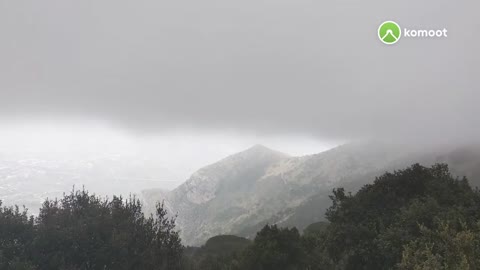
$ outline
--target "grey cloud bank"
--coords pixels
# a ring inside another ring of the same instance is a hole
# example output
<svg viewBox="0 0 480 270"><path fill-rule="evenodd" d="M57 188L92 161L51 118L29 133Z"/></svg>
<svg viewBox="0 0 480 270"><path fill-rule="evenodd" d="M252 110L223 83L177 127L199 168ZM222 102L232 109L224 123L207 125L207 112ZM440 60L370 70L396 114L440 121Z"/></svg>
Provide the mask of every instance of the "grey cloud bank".
<svg viewBox="0 0 480 270"><path fill-rule="evenodd" d="M357 1L230 1L112 1L75 1L71 0L25 1L0 0L0 114L2 119L44 117L84 117L102 120L140 132L156 132L180 127L222 129L238 129L262 133L301 133L328 139L353 139L365 137L389 137L449 140L475 139L480 136L478 116L480 54L478 50L478 12L480 5L477 1L370 1L366 3ZM377 26L385 20L394 20L403 27L429 29L449 28L448 38L439 40L404 39L392 47L386 46L377 39Z"/></svg>

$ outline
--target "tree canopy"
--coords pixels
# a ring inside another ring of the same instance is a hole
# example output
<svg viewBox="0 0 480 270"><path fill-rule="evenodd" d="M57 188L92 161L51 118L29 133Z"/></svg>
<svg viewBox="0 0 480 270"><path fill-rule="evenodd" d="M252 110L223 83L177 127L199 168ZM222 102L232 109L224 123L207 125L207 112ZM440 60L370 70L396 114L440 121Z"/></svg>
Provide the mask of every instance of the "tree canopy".
<svg viewBox="0 0 480 270"><path fill-rule="evenodd" d="M213 270L266 270L393 269L405 270L454 269L480 269L480 192L476 189L472 189L466 178L456 178L451 175L447 165L442 164L426 167L416 164L405 169L383 174L354 194L348 193L342 188L334 189L331 196L332 204L326 213L327 222L321 222L310 225L302 234L295 228L281 228L275 225L267 225L257 233L252 241L236 236L226 235L212 237L202 248L183 247L175 227L175 220L168 217L162 204L158 204L155 216L145 217L140 202L134 198L115 197L111 200L99 198L84 191L75 191L58 200L46 200L37 218L30 217L27 212L16 207L5 207L0 203L0 269L30 270L35 269L126 269Z"/></svg>
<svg viewBox="0 0 480 270"><path fill-rule="evenodd" d="M175 230L174 219L167 218L167 213L161 204L157 205L155 216L147 217L143 214L140 201L134 198L124 199L120 197L114 197L110 200L91 195L86 191L73 191L59 200L49 200L45 201L37 218L27 217L26 211L21 212L16 208L3 208L0 213L0 249L1 253L0 262L1 269L155 269L180 269L180 265L183 248L178 234Z"/></svg>

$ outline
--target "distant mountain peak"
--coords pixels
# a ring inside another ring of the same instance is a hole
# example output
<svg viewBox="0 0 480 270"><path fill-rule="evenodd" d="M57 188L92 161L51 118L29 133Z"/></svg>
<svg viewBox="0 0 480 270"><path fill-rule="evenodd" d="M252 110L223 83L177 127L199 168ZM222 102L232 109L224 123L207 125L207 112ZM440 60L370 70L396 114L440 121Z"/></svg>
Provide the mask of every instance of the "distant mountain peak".
<svg viewBox="0 0 480 270"><path fill-rule="evenodd" d="M269 151L273 151L273 150L261 144L256 144L254 145L248 149L246 150L260 150Z"/></svg>
<svg viewBox="0 0 480 270"><path fill-rule="evenodd" d="M278 156L289 157L289 155L276 150L274 150L263 145L259 144L256 144L251 147L237 154L251 154L255 155L262 154L269 154Z"/></svg>
<svg viewBox="0 0 480 270"><path fill-rule="evenodd" d="M282 160L289 158L286 154L273 150L262 145L255 145L241 152L233 154L215 163L206 166L193 173L188 180L167 195L163 195L164 198L172 196L174 200L179 198L182 199L186 198L188 202L198 205L206 203L215 198L218 192L219 188L230 186L235 184L244 185L249 182L253 187L253 183L261 177L269 167Z"/></svg>

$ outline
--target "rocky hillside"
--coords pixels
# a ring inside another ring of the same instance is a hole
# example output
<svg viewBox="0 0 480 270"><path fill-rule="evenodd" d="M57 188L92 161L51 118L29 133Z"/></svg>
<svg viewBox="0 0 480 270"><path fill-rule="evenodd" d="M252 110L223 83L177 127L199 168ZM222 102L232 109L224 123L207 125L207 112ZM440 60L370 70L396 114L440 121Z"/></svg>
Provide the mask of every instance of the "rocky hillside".
<svg viewBox="0 0 480 270"><path fill-rule="evenodd" d="M305 199L297 206L286 208L282 210L252 227L244 227L237 233L240 235L251 236L266 224L276 224L287 227L295 226L300 229L306 228L309 224L323 220L325 210L331 205L331 201L329 197L332 193L332 189L336 187L343 187L348 191L355 192L363 185L372 183L375 178L387 171L397 170L408 166L414 163L419 163L428 166L437 163L444 163L448 164L452 173L456 176L461 177L466 176L472 185L478 187L480 186L480 147L475 145L471 145L464 147L422 148L415 150L404 146L400 147L389 146L380 144L355 145L350 145L344 146L325 153L314 155L319 157L333 155L333 152L340 152L344 151L345 157L350 154L353 159L368 159L370 156L370 162L374 161L376 156L380 159L376 161L379 166L364 167L364 171L358 168L351 173L338 180L335 184L327 185L323 188L314 188L315 194ZM360 166L366 166L368 163L357 164ZM328 176L334 178L334 175Z"/></svg>
<svg viewBox="0 0 480 270"><path fill-rule="evenodd" d="M419 162L421 155L404 147L381 144L349 144L319 154L300 157L291 157L259 145L253 147L245 151L226 158L216 163L201 169L195 173L182 185L170 192L158 190L150 190L143 192L145 203L148 211L157 201L163 201L169 212L178 214L177 221L183 241L189 245L199 245L204 243L206 239L219 234L233 234L249 236L266 222L300 226L305 226L320 219L329 203L328 196L333 188L353 182L357 179L367 179L389 168L400 168L411 162Z"/></svg>
<svg viewBox="0 0 480 270"><path fill-rule="evenodd" d="M476 182L480 173L480 147L425 148L411 147L376 142L378 143L359 143L344 145L322 153L300 157L291 157L259 145L245 151L226 158L216 163L201 169L195 173L182 185L170 192L152 189L143 192L143 197L147 208L151 210L156 202L163 201L169 212L178 214L177 221L183 241L189 245L201 245L210 237L221 234L232 234L250 237L267 223L285 226L295 226L301 229L314 222L321 221L324 217L325 209L330 206L330 196L333 188L344 187L350 191L355 191L364 184L370 183L379 175L385 172L403 168L415 163L420 163L426 166L440 162L449 164L453 173L471 178L473 185L478 186L480 182Z"/></svg>
<svg viewBox="0 0 480 270"><path fill-rule="evenodd" d="M203 168L196 172L183 184L171 192L166 192L159 190L152 190L143 192L147 209L151 210L156 202L163 201L170 213L178 213L177 223L182 232L182 239L189 244L199 244L219 232L228 232L235 226L244 226L259 221L250 217L259 209L263 207L262 197L268 190L259 190L257 183L266 173L269 168L284 159L288 159L287 155L257 145L245 151L226 158L216 163Z"/></svg>

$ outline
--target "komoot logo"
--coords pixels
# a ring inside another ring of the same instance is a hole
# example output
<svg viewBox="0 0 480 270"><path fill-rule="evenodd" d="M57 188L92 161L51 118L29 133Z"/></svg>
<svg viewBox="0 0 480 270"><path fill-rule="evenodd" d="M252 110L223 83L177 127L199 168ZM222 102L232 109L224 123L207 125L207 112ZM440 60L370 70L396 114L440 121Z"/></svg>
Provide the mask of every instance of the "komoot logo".
<svg viewBox="0 0 480 270"><path fill-rule="evenodd" d="M444 38L448 37L448 31L446 28L440 29L410 29L404 28L403 32L399 24L393 21L385 21L379 26L378 31L378 36L381 42L385 44L390 45L394 44L398 42L402 36L402 32L404 38Z"/></svg>
<svg viewBox="0 0 480 270"><path fill-rule="evenodd" d="M386 21L379 26L378 31L378 36L382 42L389 45L391 44L395 44L400 39L401 35L401 30L400 26L396 23L392 21Z"/></svg>

